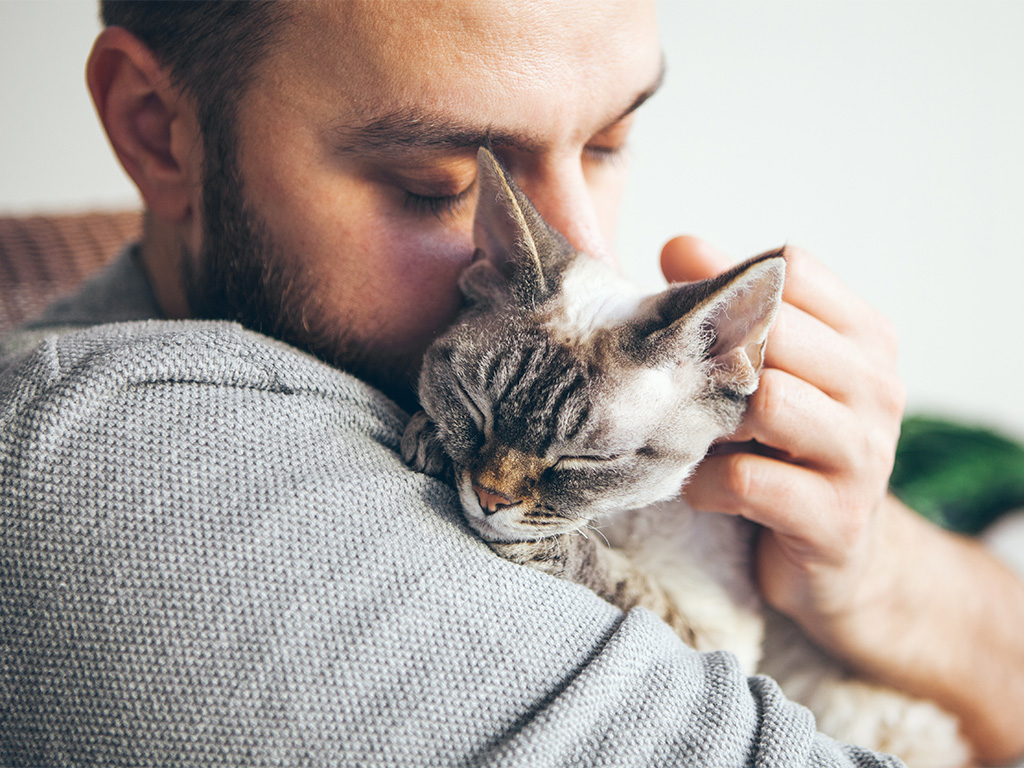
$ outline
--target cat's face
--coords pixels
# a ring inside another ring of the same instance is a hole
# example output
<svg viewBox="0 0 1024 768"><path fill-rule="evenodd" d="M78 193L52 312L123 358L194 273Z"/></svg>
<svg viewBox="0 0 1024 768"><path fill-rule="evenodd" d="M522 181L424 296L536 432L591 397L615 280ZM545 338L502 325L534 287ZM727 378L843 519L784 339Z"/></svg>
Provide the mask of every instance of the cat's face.
<svg viewBox="0 0 1024 768"><path fill-rule="evenodd" d="M492 318L493 322L464 325L430 351L421 390L430 390L423 402L454 465L457 488L467 520L484 538L496 541L530 540L576 530L612 511L642 506L675 495L696 463L703 457L712 441L735 427L743 407L737 400L717 397L699 360L688 366L650 367L633 364L613 348L617 343L610 333L597 333L588 338L571 340L532 318L509 313Z"/></svg>
<svg viewBox="0 0 1024 768"><path fill-rule="evenodd" d="M747 396L756 388L768 329L781 300L784 260L777 254L759 257L715 279L643 297L603 264L575 251L546 225L494 158L482 151L477 229L483 255L465 273L460 284L469 304L455 325L427 350L419 385L420 401L454 467L455 481L467 520L484 538L494 541L530 540L575 531L613 511L646 505L673 496L713 442L738 427Z"/></svg>

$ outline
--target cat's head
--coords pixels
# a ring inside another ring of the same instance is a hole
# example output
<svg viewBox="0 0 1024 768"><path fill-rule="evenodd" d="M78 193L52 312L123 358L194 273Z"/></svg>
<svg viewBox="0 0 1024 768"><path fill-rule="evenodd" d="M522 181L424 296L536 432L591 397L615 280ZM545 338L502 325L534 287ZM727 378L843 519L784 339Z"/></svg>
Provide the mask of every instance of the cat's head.
<svg viewBox="0 0 1024 768"><path fill-rule="evenodd" d="M748 396L756 389L768 332L781 300L785 261L780 252L759 256L712 280L673 286L653 296L641 295L607 266L574 250L562 236L550 228L490 152L481 149L479 160L480 199L474 228L479 258L465 271L460 284L468 304L456 324L427 351L419 386L420 401L454 467L455 480L468 522L486 539L497 541L531 540L578 529L609 512L649 504L675 495L712 442L736 430Z"/></svg>

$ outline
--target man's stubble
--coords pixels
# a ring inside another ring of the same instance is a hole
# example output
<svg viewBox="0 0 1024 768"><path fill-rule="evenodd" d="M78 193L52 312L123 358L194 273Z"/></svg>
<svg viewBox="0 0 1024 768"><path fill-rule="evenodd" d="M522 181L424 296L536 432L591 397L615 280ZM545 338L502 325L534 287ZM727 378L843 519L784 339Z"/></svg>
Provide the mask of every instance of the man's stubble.
<svg viewBox="0 0 1024 768"><path fill-rule="evenodd" d="M420 361L420 354L395 357L355 337L349 326L356 307L327 307L317 294L318 276L302 266L306 262L300 254L286 254L278 247L264 219L245 198L245 188L230 130L209 130L204 143L203 190L203 244L199 254L182 253L182 279L193 318L233 320L247 328L294 345L382 390L408 410L415 407L414 384Z"/></svg>

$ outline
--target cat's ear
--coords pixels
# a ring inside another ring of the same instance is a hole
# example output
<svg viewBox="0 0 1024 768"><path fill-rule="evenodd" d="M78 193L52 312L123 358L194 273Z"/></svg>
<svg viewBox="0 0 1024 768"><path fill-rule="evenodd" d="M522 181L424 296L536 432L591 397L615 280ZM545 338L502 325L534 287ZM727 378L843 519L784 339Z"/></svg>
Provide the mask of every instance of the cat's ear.
<svg viewBox="0 0 1024 768"><path fill-rule="evenodd" d="M550 227L490 150L482 147L478 152L478 177L479 195L474 221L474 242L478 251L478 259L485 258L503 276L518 299L525 302L538 302L548 297L556 288L561 271L575 253L563 236ZM473 292L477 276L483 279L482 297L494 297L492 277L474 264L470 269L475 269L480 275L470 276L467 297L472 300L478 297Z"/></svg>
<svg viewBox="0 0 1024 768"><path fill-rule="evenodd" d="M767 337L782 301L785 267L784 251L780 249L751 259L716 277L700 282L674 286L648 300L645 316L634 322L632 345L648 360L702 359L710 362L709 375L720 389L740 395L749 395L757 388Z"/></svg>
<svg viewBox="0 0 1024 768"><path fill-rule="evenodd" d="M484 251L478 248L474 254L473 262L462 273L459 280L459 287L467 303L480 309L490 309L500 306L506 302L510 295L509 281L487 257Z"/></svg>

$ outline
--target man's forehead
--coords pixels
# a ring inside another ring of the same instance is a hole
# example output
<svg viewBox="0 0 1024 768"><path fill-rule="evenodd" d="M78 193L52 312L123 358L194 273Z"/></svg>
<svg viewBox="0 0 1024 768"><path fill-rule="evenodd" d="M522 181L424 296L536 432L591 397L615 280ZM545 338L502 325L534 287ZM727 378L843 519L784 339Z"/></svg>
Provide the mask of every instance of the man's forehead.
<svg viewBox="0 0 1024 768"><path fill-rule="evenodd" d="M630 20L654 16L654 0L414 0L309 0L295 6L292 16L305 16L320 29L347 37L353 33L385 43L423 38L459 40L466 35L489 39L492 44L527 33L541 33L550 42L572 41L575 31L597 30L613 35L616 25L628 24Z"/></svg>
<svg viewBox="0 0 1024 768"><path fill-rule="evenodd" d="M326 101L336 100L339 110L322 125L339 151L447 150L478 146L485 141L529 151L539 149L554 122L569 124L566 105L578 111L572 117L589 122L585 129L592 132L630 112L652 93L660 80L662 66L650 3L591 0L587 3L537 2L447 0L443 3L350 0L344 3L300 4L290 44L300 47L305 66L318 80ZM579 17L581 5L590 12ZM566 33L567 22L578 22Z"/></svg>

